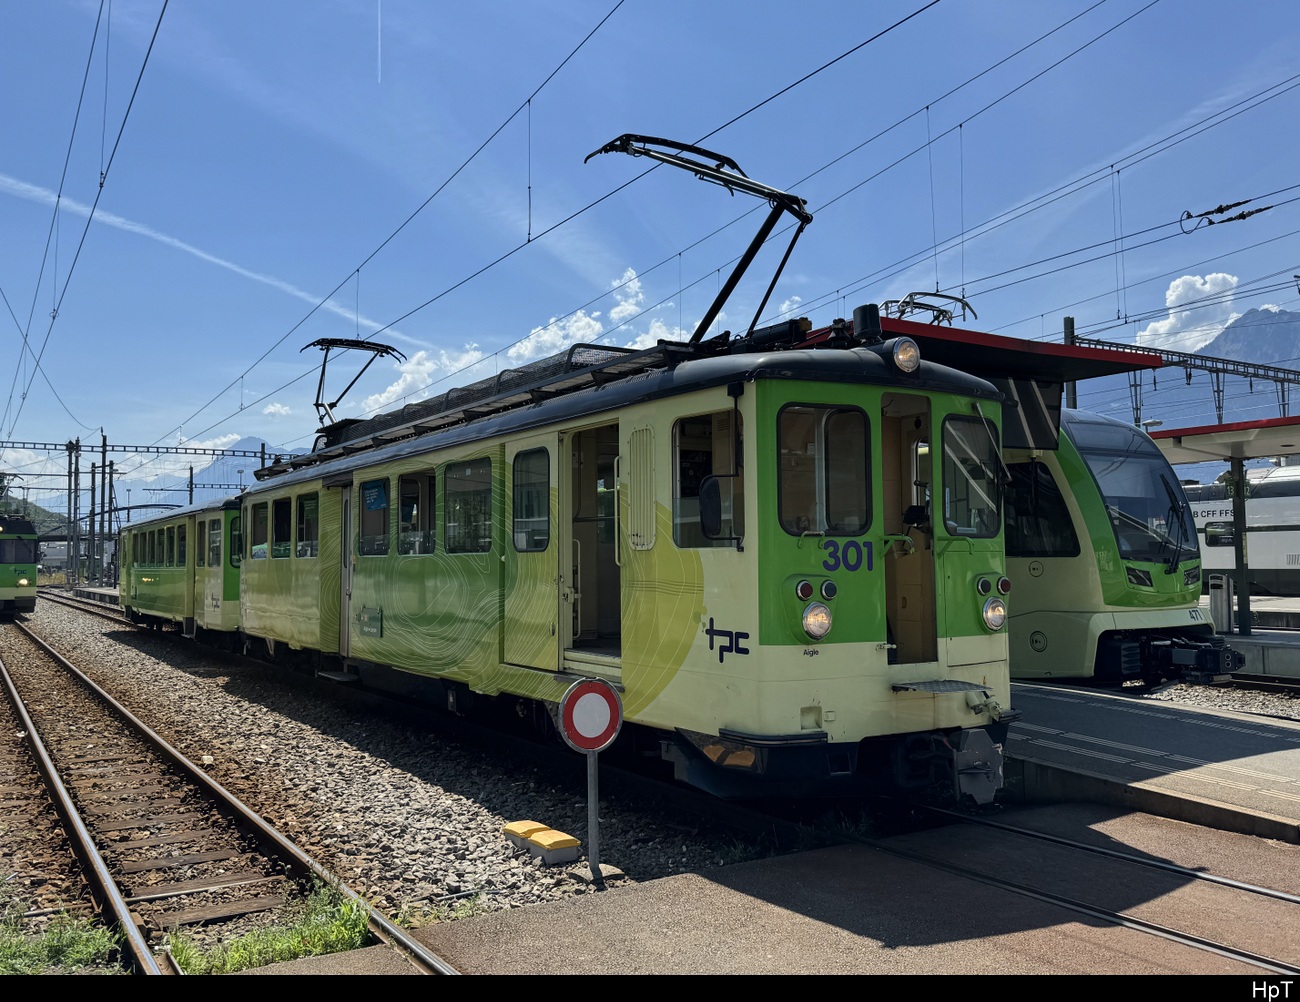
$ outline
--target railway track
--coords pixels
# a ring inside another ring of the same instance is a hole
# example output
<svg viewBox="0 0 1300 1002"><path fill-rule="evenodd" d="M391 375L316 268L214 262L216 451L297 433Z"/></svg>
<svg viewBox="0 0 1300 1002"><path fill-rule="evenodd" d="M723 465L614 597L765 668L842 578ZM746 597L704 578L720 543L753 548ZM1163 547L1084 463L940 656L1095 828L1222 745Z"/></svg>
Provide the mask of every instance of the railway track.
<svg viewBox="0 0 1300 1002"><path fill-rule="evenodd" d="M21 624L14 623L0 626L0 654L7 689L43 774L99 908L124 935L131 968L142 974L165 973L157 948L166 932L187 929L200 943L221 940L264 924L319 883L335 886L357 902L360 898L211 779ZM428 973L457 973L367 905L371 935L401 950L418 968Z"/></svg>
<svg viewBox="0 0 1300 1002"><path fill-rule="evenodd" d="M1224 958L1244 971L1291 976L1300 964L1296 946L1270 931L1296 928L1295 899L1288 894L1244 884L1136 853L1100 853L1076 848L1027 829L1000 828L984 820L977 835L954 835L954 829L911 830L904 839L883 838L877 826L875 840L843 838L831 826L804 825L802 848L840 841L863 841L938 872L959 875L1026 899L1025 909L1052 906L1091 926L1104 922L1169 945L1149 948L1159 951L1185 948ZM791 832L790 819L755 817L746 826L774 837L777 831ZM615 789L614 770L602 763L602 786ZM714 803L721 817L728 806ZM1033 837L1033 849L1023 847Z"/></svg>
<svg viewBox="0 0 1300 1002"><path fill-rule="evenodd" d="M1300 678L1284 676L1236 673L1229 684L1236 688L1256 691L1294 696L1300 696Z"/></svg>
<svg viewBox="0 0 1300 1002"><path fill-rule="evenodd" d="M957 811L927 809L933 816L978 831L980 835L954 839L941 827L909 836L906 847L889 840L841 835L842 841L864 844L884 853L1064 909L1092 921L1101 921L1235 961L1269 975L1300 975L1300 943L1290 931L1300 924L1300 895L1238 880L1135 851L1119 849Z"/></svg>

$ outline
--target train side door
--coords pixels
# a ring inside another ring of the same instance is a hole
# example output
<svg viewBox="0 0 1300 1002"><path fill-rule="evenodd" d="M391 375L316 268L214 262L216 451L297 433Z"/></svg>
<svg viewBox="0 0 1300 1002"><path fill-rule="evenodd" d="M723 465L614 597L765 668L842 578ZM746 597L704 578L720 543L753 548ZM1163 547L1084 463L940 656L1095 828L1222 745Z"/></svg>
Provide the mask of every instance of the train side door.
<svg viewBox="0 0 1300 1002"><path fill-rule="evenodd" d="M891 393L882 399L882 458L883 502L881 518L885 541L886 618L891 661L901 664L932 662L938 659L934 536L932 526L931 488L933 481L929 400L925 397Z"/></svg>
<svg viewBox="0 0 1300 1002"><path fill-rule="evenodd" d="M350 486L340 491L341 509L340 544L340 582L339 655L345 658L350 655L350 604L353 564L351 501Z"/></svg>
<svg viewBox="0 0 1300 1002"><path fill-rule="evenodd" d="M501 627L503 660L507 663L554 671L558 667L561 641L560 627L563 598L560 535L558 527L561 440L555 433L516 439L506 447L504 476L506 487L504 506L505 523L504 602Z"/></svg>
<svg viewBox="0 0 1300 1002"><path fill-rule="evenodd" d="M621 670L621 566L619 514L619 426L616 422L568 433L561 437L560 480L558 525L560 540L560 594L558 631L563 645L563 664L571 670L616 673Z"/></svg>

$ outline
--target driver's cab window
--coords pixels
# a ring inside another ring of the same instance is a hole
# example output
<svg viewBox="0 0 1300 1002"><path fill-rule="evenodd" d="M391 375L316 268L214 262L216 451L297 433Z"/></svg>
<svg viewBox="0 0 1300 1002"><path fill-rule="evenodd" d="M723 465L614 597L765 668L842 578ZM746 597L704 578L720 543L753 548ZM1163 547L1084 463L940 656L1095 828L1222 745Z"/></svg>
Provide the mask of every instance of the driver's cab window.
<svg viewBox="0 0 1300 1002"><path fill-rule="evenodd" d="M678 547L734 546L733 537L743 537L743 474L737 458L740 441L739 413L729 410L681 419L674 426L674 467L673 522L674 541ZM725 488L719 492L722 500L721 523L715 539L704 535L700 517L700 495L702 482L709 476L724 478Z"/></svg>
<svg viewBox="0 0 1300 1002"><path fill-rule="evenodd" d="M778 417L778 474L779 516L783 530L793 535L858 535L865 532L870 524L870 468L868 452L868 425L865 413L858 409L807 405L791 405L783 408Z"/></svg>

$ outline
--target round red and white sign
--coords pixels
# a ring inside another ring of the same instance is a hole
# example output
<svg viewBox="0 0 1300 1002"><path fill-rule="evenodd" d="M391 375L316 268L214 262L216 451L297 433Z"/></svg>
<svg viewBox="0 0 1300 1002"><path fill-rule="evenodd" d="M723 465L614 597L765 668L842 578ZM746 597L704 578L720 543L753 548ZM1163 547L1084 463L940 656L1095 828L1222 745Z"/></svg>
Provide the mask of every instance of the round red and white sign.
<svg viewBox="0 0 1300 1002"><path fill-rule="evenodd" d="M621 699L617 691L605 681L588 679L576 683L569 688L562 699L560 707L561 732L567 744L575 750L582 752L599 752L611 744L619 732L622 721Z"/></svg>

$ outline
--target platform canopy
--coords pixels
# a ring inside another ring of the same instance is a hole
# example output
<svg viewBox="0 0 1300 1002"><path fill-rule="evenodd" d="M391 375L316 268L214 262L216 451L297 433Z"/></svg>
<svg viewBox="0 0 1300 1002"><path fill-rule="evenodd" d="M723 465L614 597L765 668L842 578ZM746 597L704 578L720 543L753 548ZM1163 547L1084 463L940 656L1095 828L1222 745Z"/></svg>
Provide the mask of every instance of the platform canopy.
<svg viewBox="0 0 1300 1002"><path fill-rule="evenodd" d="M1300 415L1253 421L1172 429L1153 429L1148 433L1172 465L1216 461L1229 462L1300 454Z"/></svg>
<svg viewBox="0 0 1300 1002"><path fill-rule="evenodd" d="M1062 397L1066 384L1086 379L1163 367L1161 355L1136 349L1100 348L1034 341L882 316L881 329L886 336L909 336L918 343L923 358L988 379L1007 396L1008 405L1003 414L1003 445L1008 448L1057 449Z"/></svg>
<svg viewBox="0 0 1300 1002"><path fill-rule="evenodd" d="M993 375L1062 383L1162 367L1164 362L1159 354L1138 349L1105 349L1023 339L889 317L881 317L881 326L886 335L906 335L917 341L925 358L986 378Z"/></svg>

